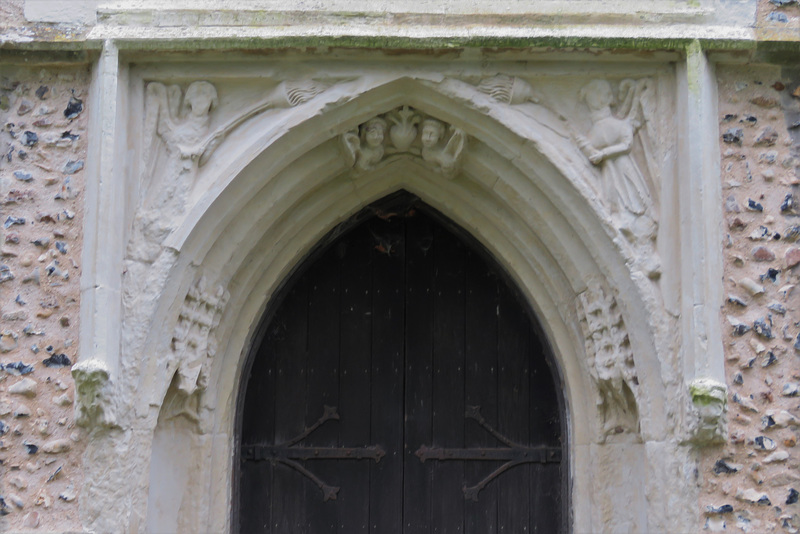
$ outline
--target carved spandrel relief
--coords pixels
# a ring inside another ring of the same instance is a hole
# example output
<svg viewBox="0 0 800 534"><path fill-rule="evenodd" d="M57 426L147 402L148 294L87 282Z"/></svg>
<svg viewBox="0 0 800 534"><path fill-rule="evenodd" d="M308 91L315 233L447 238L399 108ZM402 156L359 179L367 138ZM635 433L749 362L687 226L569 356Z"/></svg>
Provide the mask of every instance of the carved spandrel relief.
<svg viewBox="0 0 800 534"><path fill-rule="evenodd" d="M190 288L181 307L171 343L172 356L177 366L171 389L165 400L165 407L169 417L185 415L194 420L198 418L199 395L207 386L207 368L216 353L217 345L215 332L229 297L228 292L220 285L210 287L205 277L200 277L194 286Z"/></svg>
<svg viewBox="0 0 800 534"><path fill-rule="evenodd" d="M236 117L214 132L203 144L198 163L202 167L213 154L217 148L230 133L249 119L268 110L294 107L307 102L331 87L332 83L314 80L300 80L296 81L283 81L260 102L245 112Z"/></svg>
<svg viewBox="0 0 800 534"><path fill-rule="evenodd" d="M308 80L280 82L259 103L210 132L211 115L218 106L219 100L215 86L207 81L192 82L183 93L181 86L173 85L168 87L159 82L150 82L145 89L145 115L143 149L146 160L142 177L142 186L145 191L133 224L133 233L128 249L128 258L146 263L153 263L160 250L160 245L174 228L178 219L183 215L195 184L198 169L207 162L230 133L250 119L269 110L294 107L309 101L329 88L331 83Z"/></svg>
<svg viewBox="0 0 800 534"><path fill-rule="evenodd" d="M614 297L600 285L594 285L579 295L577 299L577 312L584 335L586 352L589 359L589 369L599 394L598 404L602 415L602 434L603 438L617 434L639 432L639 418L635 392L638 386L638 378L629 338L620 310Z"/></svg>
<svg viewBox="0 0 800 534"><path fill-rule="evenodd" d="M388 113L374 118L360 125L358 129L346 133L341 136L341 144L347 165L358 171L366 171L371 170L381 163L400 156L418 157L427 166L448 178L452 177L458 172L467 142L467 136L463 130L428 116L405 105Z"/></svg>
<svg viewBox="0 0 800 534"><path fill-rule="evenodd" d="M617 114L612 113L612 105L615 101L611 84L605 79L592 80L579 91L579 99L588 106L592 125L586 135L574 133L577 145L590 162L601 171L600 188L603 200L621 231L633 241L642 241L654 238L657 230L656 215L651 171L652 165L648 164L645 173L633 156L634 144L638 137L646 160L652 159L649 153L650 139L645 126L652 96L651 80L646 78L639 80L624 79L618 86L622 101Z"/></svg>

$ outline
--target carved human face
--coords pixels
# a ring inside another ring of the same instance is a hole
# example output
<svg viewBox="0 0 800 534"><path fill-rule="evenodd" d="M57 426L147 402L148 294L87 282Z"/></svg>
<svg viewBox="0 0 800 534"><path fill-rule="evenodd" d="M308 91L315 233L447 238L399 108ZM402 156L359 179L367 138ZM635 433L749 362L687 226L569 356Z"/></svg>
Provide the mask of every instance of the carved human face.
<svg viewBox="0 0 800 534"><path fill-rule="evenodd" d="M604 80L592 80L583 90L583 95L590 110L595 111L604 109L610 106L613 100L613 97L611 87L608 81Z"/></svg>
<svg viewBox="0 0 800 534"><path fill-rule="evenodd" d="M367 126L365 135L365 139L368 145L369 146L374 148L382 144L384 140L384 128L379 123L374 123Z"/></svg>
<svg viewBox="0 0 800 534"><path fill-rule="evenodd" d="M200 117L207 115L217 102L217 94L215 88L209 82L195 82L187 89L185 97L185 105L188 109L191 116Z"/></svg>
<svg viewBox="0 0 800 534"><path fill-rule="evenodd" d="M424 147L430 148L436 145L439 141L442 135L442 127L436 123L426 122L423 127L421 137L421 142Z"/></svg>

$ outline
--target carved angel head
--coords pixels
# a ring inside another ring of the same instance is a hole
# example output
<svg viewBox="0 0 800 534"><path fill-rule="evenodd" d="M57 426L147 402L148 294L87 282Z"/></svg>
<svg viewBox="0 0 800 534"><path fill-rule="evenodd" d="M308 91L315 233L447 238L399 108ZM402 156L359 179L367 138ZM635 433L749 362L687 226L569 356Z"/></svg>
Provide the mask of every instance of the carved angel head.
<svg viewBox="0 0 800 534"><path fill-rule="evenodd" d="M444 124L440 121L431 118L423 120L422 127L421 142L424 147L429 148L436 146L444 134L445 130Z"/></svg>
<svg viewBox="0 0 800 534"><path fill-rule="evenodd" d="M596 79L591 81L579 91L579 99L586 102L587 106L593 111L601 110L610 107L613 102L613 94L611 86L607 80L601 79Z"/></svg>
<svg viewBox="0 0 800 534"><path fill-rule="evenodd" d="M218 105L218 97L216 89L211 83L204 81L200 81L190 84L186 91L183 103L183 116L189 113L194 116L199 117L207 115L212 109Z"/></svg>
<svg viewBox="0 0 800 534"><path fill-rule="evenodd" d="M380 117L376 117L365 123L362 130L362 136L367 145L374 148L382 144L384 140L385 134L388 126L386 121Z"/></svg>

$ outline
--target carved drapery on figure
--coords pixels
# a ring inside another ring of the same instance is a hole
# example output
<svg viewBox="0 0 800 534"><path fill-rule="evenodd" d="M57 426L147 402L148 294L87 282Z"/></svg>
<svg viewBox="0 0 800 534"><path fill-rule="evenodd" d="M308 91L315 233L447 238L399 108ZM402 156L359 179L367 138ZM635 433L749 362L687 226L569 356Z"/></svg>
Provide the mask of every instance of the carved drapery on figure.
<svg viewBox="0 0 800 534"><path fill-rule="evenodd" d="M357 171L367 171L373 169L382 162L401 156L418 157L429 167L449 178L454 176L458 171L467 141L467 136L463 130L428 116L408 106L404 106L385 114L371 119L361 125L357 129L341 135L341 145L348 166L352 167Z"/></svg>
<svg viewBox="0 0 800 534"><path fill-rule="evenodd" d="M598 389L602 418L602 431L603 437L626 432L631 433L639 433L638 409L634 393L639 384L628 334L619 308L614 297L600 285L594 285L579 295L577 299L577 310L584 336L586 352L589 359L590 372Z"/></svg>
<svg viewBox="0 0 800 534"><path fill-rule="evenodd" d="M199 392L203 391L207 385L207 368L217 349L215 332L229 297L228 292L220 285L210 287L205 277L201 276L189 290L181 307L171 343L172 356L177 366L170 395L165 401L165 407L169 416L186 415L196 420L199 407Z"/></svg>
<svg viewBox="0 0 800 534"><path fill-rule="evenodd" d="M586 135L572 131L577 145L590 162L601 171L600 188L603 201L618 227L632 242L643 242L655 238L657 227L655 173L655 164L652 145L654 140L650 118L654 111L653 83L648 77L640 80L625 79L619 83L620 104L615 115L611 109L615 103L614 94L610 82L603 79L592 80L580 90L579 97L589 108L592 126ZM635 146L641 146L642 157L646 163L644 173L633 153Z"/></svg>
<svg viewBox="0 0 800 534"><path fill-rule="evenodd" d="M184 94L178 85L169 86L156 82L149 83L146 88L144 135L142 144L143 152L148 157L143 168L142 181L143 195L134 218L132 235L128 247L128 257L133 260L152 264L160 251L160 246L172 230L176 219L184 213L186 202L193 186L199 158L203 150L203 142L208 132L211 112L218 104L217 90L210 82L198 81L189 85Z"/></svg>
<svg viewBox="0 0 800 534"><path fill-rule="evenodd" d="M212 112L218 105L218 95L214 85L206 81L191 82L184 93L178 85L166 87L163 83L150 82L145 89L145 115L143 152L148 158L143 170L142 185L145 192L134 220L133 233L128 252L129 259L150 263L157 257L161 244L175 227L177 219L185 212L187 202L195 185L197 169L205 164L228 135L248 120L271 109L289 108L305 103L329 88L332 84L311 80L280 82L259 102L212 132L209 127Z"/></svg>

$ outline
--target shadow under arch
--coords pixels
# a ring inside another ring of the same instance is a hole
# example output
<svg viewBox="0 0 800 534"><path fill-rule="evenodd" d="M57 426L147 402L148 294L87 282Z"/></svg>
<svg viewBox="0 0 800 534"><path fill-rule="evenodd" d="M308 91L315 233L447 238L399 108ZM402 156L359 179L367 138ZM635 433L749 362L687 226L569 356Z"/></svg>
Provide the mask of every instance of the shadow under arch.
<svg viewBox="0 0 800 534"><path fill-rule="evenodd" d="M596 441L598 409L574 305L575 298L593 280L605 280L618 294L642 381L639 402L643 441L663 440L671 427L664 403L668 373L659 358L660 349L648 324L653 310L647 282L630 275L625 247L602 214L602 208L588 187L584 169L559 152L564 144L545 128L510 127L499 120L511 112L507 109L486 113L483 104L455 99L413 79L399 78L364 91L341 104L319 103L319 109L291 109L280 129L266 123L267 117L253 122L266 130L233 156L207 171L224 178L204 193L168 244L178 254L158 306L147 345L156 349L151 353L168 350L175 311L200 270L228 287L232 298L217 331L221 349L212 363L201 420L202 431L211 437L206 446L217 462L201 475L209 491L201 500L210 504L207 517L198 524L225 529L229 518L231 465L236 397L242 374L242 365L268 301L293 268L329 230L372 201L404 188L458 224L485 246L510 275L540 319L564 378L572 471L589 473L585 480L573 480L574 529L589 528L596 523L588 494L604 484L603 474L592 475L591 448ZM470 148L459 175L449 181L410 160L400 160L381 170L354 178L344 166L335 137L373 116L404 104L414 106L439 119L460 126L470 137ZM632 485L644 500L647 467ZM157 393L156 405L163 398L168 382ZM625 517L624 503L618 503L620 517ZM169 462L169 456L153 466Z"/></svg>
<svg viewBox="0 0 800 534"><path fill-rule="evenodd" d="M262 489L263 481L259 482L257 486L246 488L241 485L241 474L244 464L238 461L244 451L240 448L243 444L244 436L248 434L242 427L247 426L252 430L253 426L262 427L262 420L269 418L261 414L266 407L253 404L253 393L260 397L263 392L263 386L260 382L252 383L252 377L257 376L250 373L255 363L262 368L266 361L272 359L263 353L264 338L269 335L268 330L275 326L274 322L276 313L283 307L285 301L300 279L307 275L308 271L326 256L330 257L332 248L335 248L336 256L341 256L340 246L346 243L354 245L349 237L351 233L360 230L364 233L364 227L371 223L379 223L383 222L383 226L388 226L387 221L400 221L408 217L415 218L425 217L429 219L440 226L444 236L449 236L460 242L470 254L474 254L478 259L474 261L479 265L484 265L489 271L497 276L499 284L508 289L508 295L520 308L514 310L522 312L526 319L518 319L524 323L529 322L532 329L534 343L529 348L531 352L526 355L532 360L524 365L535 369L531 371L530 378L536 382L536 388L541 388L536 393L532 385L530 391L525 387L526 394L532 395L530 399L537 398L537 402L531 406L536 406L536 412L540 415L534 416L533 410L529 412L524 410L525 417L532 420L536 417L539 425L544 423L544 427L554 426L555 433L551 435L541 429L535 431L531 430L531 440L536 441L535 445L541 445L547 443L556 446L560 453L562 459L558 461L560 473L553 476L554 471L540 480L533 477L531 483L540 488L537 497L540 502L548 501L552 499L555 506L546 506L547 510L541 510L534 514L530 514L533 522L537 520L547 524L544 530L553 531L553 524L559 532L565 532L569 530L569 476L568 453L569 447L567 441L568 432L566 423L568 416L563 396L563 383L557 363L553 358L551 349L546 336L527 300L519 292L511 278L497 262L483 245L445 216L423 202L416 196L401 189L368 205L346 220L338 225L324 236L295 268L290 274L286 276L280 287L274 292L253 337L248 352L247 359L242 369L243 378L240 382L240 389L237 395L237 406L235 431L237 446L235 454L233 480L234 494L231 527L233 531L238 531L239 519L241 515L239 507L242 503L242 498L247 498L251 505L247 515L252 519L252 515L258 515L258 508L262 508L253 494L262 496L268 493ZM489 442L496 445L485 445L489 450L494 446L507 447L508 445L494 440L497 438L490 438ZM403 237L405 252L401 256L408 255L411 244L408 237ZM498 417L505 419L509 418L500 416L503 411L498 408L498 414L484 413L488 418L494 420ZM502 471L497 473L497 478L488 478L486 483L490 485L497 484L492 480L498 480L502 475ZM389 257L393 256L390 248L376 253ZM302 484L302 477L298 478L297 472L287 471L287 476L297 478ZM491 303L491 315L495 315L495 306L498 306L498 315L500 303ZM276 398L274 410L280 410L283 403ZM456 492L459 498L455 501L471 502L463 497L460 492ZM474 333L467 338L474 340L483 335ZM356 488L350 487L346 489L352 500L352 494ZM303 439L297 443L298 447L308 446ZM247 422L243 421L244 414L249 411L250 415ZM341 373L343 363L337 358L339 369L338 373ZM342 417L347 418L347 414L340 411L335 418L339 419L340 412ZM531 501L527 502L523 497L520 501L531 507ZM471 306L479 306L487 303L477 303L473 302ZM469 392L465 390L465 397L461 400L463 404ZM372 237L378 239L377 235L370 230ZM531 491L530 499L534 499L535 492ZM495 340L499 345L504 346L503 341ZM344 521L355 521L355 519L347 517ZM464 366L466 375L466 367L472 364L465 362ZM313 473L309 471L306 476L314 477ZM375 308L371 315L375 315L379 312ZM257 377L263 377L263 368ZM537 523L530 526L535 531ZM505 331L506 335L511 335L512 331ZM544 422L543 417L552 422L548 423ZM523 439L523 445L527 446L527 440ZM472 377L484 381L487 377L480 378ZM253 529L245 529L241 532L248 532ZM534 479L539 480L537 484L532 483ZM544 371L544 378L538 375ZM483 474L488 473L495 468L491 468ZM512 428L500 429L501 431L510 430ZM490 402L490 398L484 398L485 401ZM255 361L266 357L267 360ZM412 463L420 460L413 458ZM440 346L438 350L447 350ZM322 480L318 480L314 483L319 484ZM479 501L477 496L472 500ZM400 227L405 227L402 221ZM338 348L328 350L338 351ZM426 251L425 256L431 255ZM346 276L343 269L342 276ZM415 452L411 450L403 453ZM524 475L531 476L531 472ZM528 516L527 509L524 516ZM550 397L545 391L552 394ZM547 464L538 464L543 467ZM306 415L319 415L315 413ZM371 288L371 283L366 285ZM489 325L484 325L490 330ZM488 366L483 370L488 371ZM453 383L452 387L458 388ZM514 510L515 506L508 509ZM477 360L473 364L478 365ZM474 435L470 439L476 439ZM519 499L519 495L513 497ZM376 288L372 287L373 293ZM381 353L386 354L384 349ZM339 389L340 395L343 390ZM464 432L468 431L465 426ZM554 464L550 463L551 469ZM370 351L375 350L374 346ZM313 470L312 466L307 467ZM407 302L403 306L408 306ZM515 378L514 383L518 383ZM404 380L400 380L401 385ZM308 437L313 440L313 436ZM530 446L534 446L533 441ZM458 480L458 485L462 482ZM454 503L458 507L458 502ZM348 523L352 529L352 524ZM499 367L501 364L496 362ZM509 506L506 502L505 507Z"/></svg>

